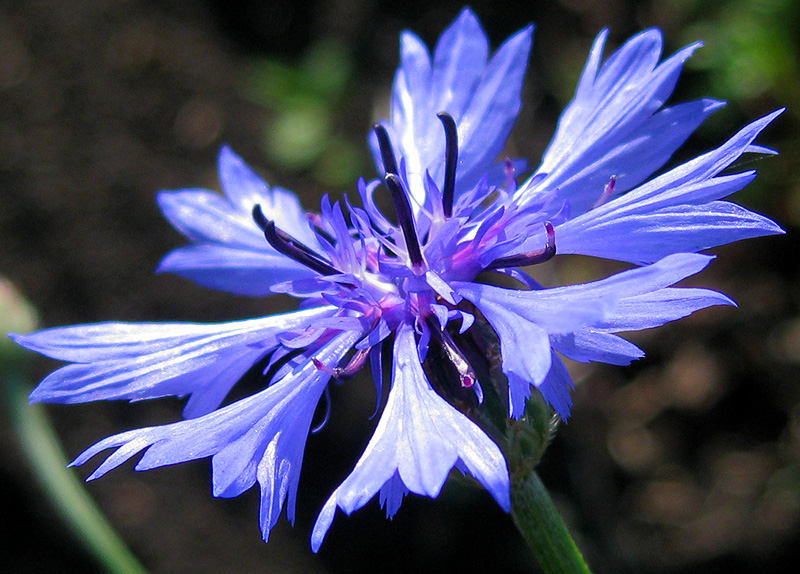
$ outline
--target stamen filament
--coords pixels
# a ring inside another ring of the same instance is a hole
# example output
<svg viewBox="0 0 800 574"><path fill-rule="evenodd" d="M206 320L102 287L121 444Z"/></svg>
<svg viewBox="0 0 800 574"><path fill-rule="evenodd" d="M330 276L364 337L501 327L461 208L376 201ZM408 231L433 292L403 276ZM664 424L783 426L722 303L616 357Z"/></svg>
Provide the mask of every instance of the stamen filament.
<svg viewBox="0 0 800 574"><path fill-rule="evenodd" d="M324 230L322 221L322 216L318 214L310 212L307 212L306 215L309 221L314 227L316 233L332 245L336 243L335 239L326 231Z"/></svg>
<svg viewBox="0 0 800 574"><path fill-rule="evenodd" d="M362 368L368 359L371 348L363 349L357 351L345 367L330 367L315 358L311 359L316 368L330 375L335 379L340 381L344 381L349 379L356 375Z"/></svg>
<svg viewBox="0 0 800 574"><path fill-rule="evenodd" d="M252 216L255 222L262 230L268 243L278 252L323 275L334 275L342 273L322 259L312 250L296 239L276 227L275 222L266 218L259 204L253 206Z"/></svg>
<svg viewBox="0 0 800 574"><path fill-rule="evenodd" d="M609 182L605 185L602 193L595 203L591 206L590 210L598 207L605 203L610 197L614 193L617 178L616 175L612 175L609 180Z"/></svg>
<svg viewBox="0 0 800 574"><path fill-rule="evenodd" d="M399 224L403 232L410 261L416 267L421 267L424 262L416 230L410 203L408 198L397 175L392 173L387 173L384 179L391 193L398 219Z"/></svg>
<svg viewBox="0 0 800 574"><path fill-rule="evenodd" d="M373 129L377 137L382 160L384 167L385 173L399 174L396 161L390 139L386 128L380 124L375 124Z"/></svg>
<svg viewBox="0 0 800 574"><path fill-rule="evenodd" d="M495 260L488 265L485 270L490 270L508 267L518 267L542 263L546 262L553 257L556 253L555 234L553 225L548 220L544 224L547 236L547 242L545 248L540 250L521 253L506 257L502 257Z"/></svg>
<svg viewBox="0 0 800 574"><path fill-rule="evenodd" d="M444 128L446 141L445 154L445 176L443 190L443 210L445 218L450 218L452 214L455 190L455 179L458 157L458 137L456 124L451 115L445 112L440 112L436 115L440 120Z"/></svg>
<svg viewBox="0 0 800 574"><path fill-rule="evenodd" d="M477 384L479 393L479 402L482 402L482 392L478 383L477 375L464 354L453 339L447 330L441 330L437 322L432 317L428 317L428 325L432 334L433 334L441 345L449 360L459 375L459 381L461 388L472 388Z"/></svg>
<svg viewBox="0 0 800 574"><path fill-rule="evenodd" d="M506 157L504 161L505 189L509 192L513 193L517 189L517 185L515 177L516 171L512 161L510 157Z"/></svg>

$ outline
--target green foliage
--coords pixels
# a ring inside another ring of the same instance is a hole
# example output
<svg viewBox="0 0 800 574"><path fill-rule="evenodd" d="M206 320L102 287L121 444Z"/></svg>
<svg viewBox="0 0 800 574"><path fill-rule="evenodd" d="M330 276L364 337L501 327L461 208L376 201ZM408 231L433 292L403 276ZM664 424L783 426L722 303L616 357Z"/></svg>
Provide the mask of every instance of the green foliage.
<svg viewBox="0 0 800 574"><path fill-rule="evenodd" d="M361 150L362 142L353 142L340 134L337 125L339 108L352 84L353 72L352 56L342 45L324 40L312 46L299 63L295 65L269 58L253 64L250 68L246 91L248 97L271 112L270 118L264 126L264 148L268 158L278 169L294 172L309 172L320 184L336 187L351 186L366 166Z"/></svg>

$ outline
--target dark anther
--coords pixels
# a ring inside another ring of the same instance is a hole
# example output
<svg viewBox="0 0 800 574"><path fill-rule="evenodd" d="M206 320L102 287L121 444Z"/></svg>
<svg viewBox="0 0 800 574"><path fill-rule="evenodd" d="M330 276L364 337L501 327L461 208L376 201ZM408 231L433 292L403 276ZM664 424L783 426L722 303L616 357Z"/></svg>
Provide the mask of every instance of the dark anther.
<svg viewBox="0 0 800 574"><path fill-rule="evenodd" d="M276 227L275 222L266 218L263 213L259 204L253 206L252 216L255 222L262 230L268 243L277 251L313 270L323 275L334 275L341 273L321 258L313 251L302 243Z"/></svg>
<svg viewBox="0 0 800 574"><path fill-rule="evenodd" d="M555 233L553 225L548 220L544 224L547 236L547 242L545 248L540 250L522 253L506 257L498 258L488 265L484 270L490 270L509 267L518 267L542 263L546 262L556 254Z"/></svg>
<svg viewBox="0 0 800 574"><path fill-rule="evenodd" d="M385 173L398 174L397 164L389 137L385 127L380 124L375 124L374 129L378 142Z"/></svg>
<svg viewBox="0 0 800 574"><path fill-rule="evenodd" d="M384 179L391 193L400 226L404 236L410 260L414 266L422 266L423 259L419 242L416 231L410 203L408 198L397 175L392 173L387 173Z"/></svg>
<svg viewBox="0 0 800 574"><path fill-rule="evenodd" d="M452 116L445 112L441 112L436 115L442 123L444 128L446 141L445 156L445 175L443 191L443 211L446 218L450 218L452 214L455 189L455 179L458 156L458 138L456 124Z"/></svg>

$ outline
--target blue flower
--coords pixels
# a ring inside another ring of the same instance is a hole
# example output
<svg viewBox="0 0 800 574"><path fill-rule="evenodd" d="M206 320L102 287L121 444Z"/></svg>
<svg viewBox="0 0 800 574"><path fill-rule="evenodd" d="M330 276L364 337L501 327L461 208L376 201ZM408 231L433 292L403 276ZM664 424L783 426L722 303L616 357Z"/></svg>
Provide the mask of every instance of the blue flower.
<svg viewBox="0 0 800 574"><path fill-rule="evenodd" d="M651 29L633 38L601 64L606 31L596 40L577 90L538 169L519 185L516 176L524 161L496 162L521 105L521 88L532 37L531 26L513 36L490 58L487 38L474 15L465 9L441 37L432 55L416 36L404 32L392 97L392 118L375 126L369 139L382 180L357 182L362 207L323 198L319 214L307 214L293 193L269 186L227 147L220 152L219 170L224 196L198 188L161 193L157 199L166 218L192 242L168 254L158 267L211 288L258 297L283 292L302 300L299 312L212 325L108 323L57 328L12 338L23 346L69 364L49 375L33 392L30 400L64 403L114 399L141 400L167 396L188 397L182 422L121 433L98 442L72 462L80 465L104 450L115 449L89 478L97 478L143 451L137 471L211 456L214 496L234 497L258 483L261 491L260 524L265 541L285 506L292 521L303 454L315 411L332 381L345 382L369 361L379 402L383 392L382 354L391 348L391 384L374 434L354 469L325 503L311 537L316 552L339 509L349 514L377 495L391 517L409 492L436 497L453 467L477 479L506 511L510 509L508 469L500 445L503 429L486 430L477 416L490 396L498 397L510 418L519 419L534 388L564 420L570 415L572 382L561 358L625 365L644 353L617 333L656 327L712 305L731 305L730 299L711 290L673 286L704 268L712 258L696 252L739 239L783 232L774 222L723 199L754 179L754 171L719 175L745 152L772 153L752 142L779 111L750 124L719 148L648 180L721 102L706 99L663 108L694 45L661 62L661 33ZM609 258L641 265L604 279L580 285L545 288L522 268L550 260L558 251ZM475 352L481 337L476 321L496 334L505 382L487 378ZM256 365L263 366L263 391L226 404L230 389ZM374 200L374 193L390 193L395 213L383 214ZM505 288L486 281L505 274Z"/></svg>

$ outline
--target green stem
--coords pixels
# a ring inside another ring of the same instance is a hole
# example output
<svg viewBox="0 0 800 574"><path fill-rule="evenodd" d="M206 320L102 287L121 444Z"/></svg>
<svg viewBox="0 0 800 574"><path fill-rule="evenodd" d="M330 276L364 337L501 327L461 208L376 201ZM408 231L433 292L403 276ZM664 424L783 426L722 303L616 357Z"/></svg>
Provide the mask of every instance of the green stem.
<svg viewBox="0 0 800 574"><path fill-rule="evenodd" d="M521 470L512 476L511 496L512 500L512 517L517 527L524 537L546 574L591 574L589 569L546 489L535 471L531 470Z"/></svg>
<svg viewBox="0 0 800 574"><path fill-rule="evenodd" d="M128 548L95 504L79 479L67 467L67 461L45 411L41 405L28 405L26 387L21 381L21 376L16 372L21 370L10 361L3 361L2 381L13 424L18 435L23 451L28 458L36 476L44 490L66 521L109 572L117 574L147 574L145 570Z"/></svg>

